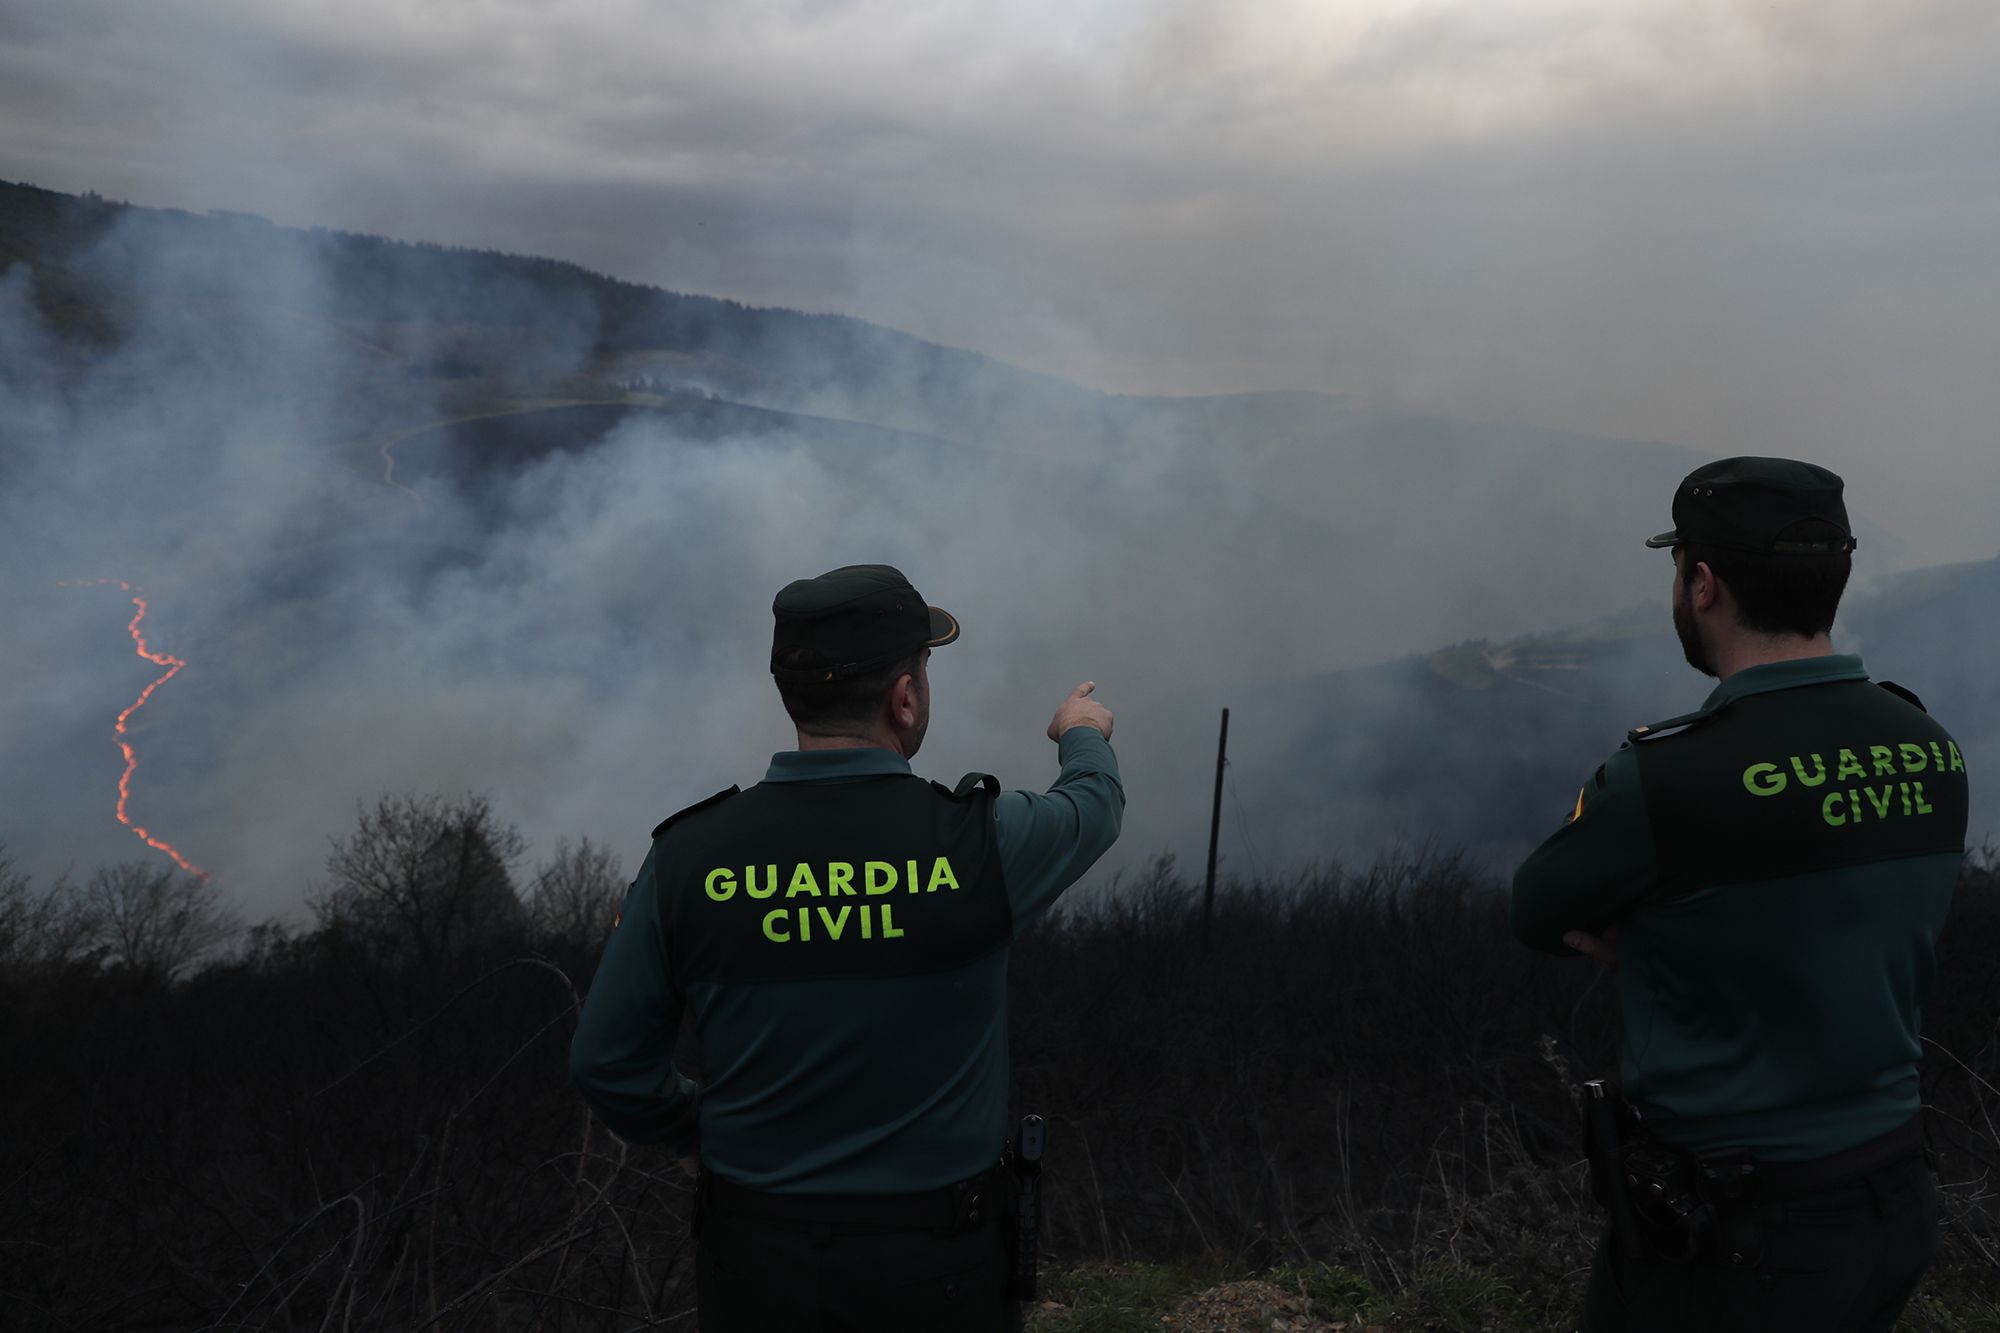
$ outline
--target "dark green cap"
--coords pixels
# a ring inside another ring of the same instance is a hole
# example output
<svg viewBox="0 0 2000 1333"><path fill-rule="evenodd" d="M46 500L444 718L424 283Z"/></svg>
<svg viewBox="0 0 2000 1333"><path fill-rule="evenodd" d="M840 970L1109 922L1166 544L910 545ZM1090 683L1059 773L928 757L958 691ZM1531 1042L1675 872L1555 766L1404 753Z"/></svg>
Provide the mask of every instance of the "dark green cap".
<svg viewBox="0 0 2000 1333"><path fill-rule="evenodd" d="M1856 549L1842 497L1844 484L1841 476L1814 464L1782 458L1736 457L1705 464L1687 476L1676 492L1671 506L1675 529L1647 539L1647 546L1657 548L1692 543L1751 552L1833 556Z"/></svg>
<svg viewBox="0 0 2000 1333"><path fill-rule="evenodd" d="M927 604L899 570L887 565L852 565L788 584L773 600L774 630L771 673L781 681L802 683L846 678L884 667L927 647L943 646L959 638L959 625L951 613ZM793 666L782 666L789 656Z"/></svg>

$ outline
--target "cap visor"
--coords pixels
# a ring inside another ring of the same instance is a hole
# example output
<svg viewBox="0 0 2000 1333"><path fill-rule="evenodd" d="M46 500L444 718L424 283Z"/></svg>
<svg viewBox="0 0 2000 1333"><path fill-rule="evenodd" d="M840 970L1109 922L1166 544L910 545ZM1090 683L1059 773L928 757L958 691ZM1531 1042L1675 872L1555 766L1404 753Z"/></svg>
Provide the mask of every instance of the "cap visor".
<svg viewBox="0 0 2000 1333"><path fill-rule="evenodd" d="M1645 545L1649 548L1666 548L1680 544L1681 540L1677 530L1659 534L1646 540Z"/></svg>
<svg viewBox="0 0 2000 1333"><path fill-rule="evenodd" d="M960 633L960 626L951 614L936 606L929 606L931 636L926 645L928 647L944 646L957 640Z"/></svg>

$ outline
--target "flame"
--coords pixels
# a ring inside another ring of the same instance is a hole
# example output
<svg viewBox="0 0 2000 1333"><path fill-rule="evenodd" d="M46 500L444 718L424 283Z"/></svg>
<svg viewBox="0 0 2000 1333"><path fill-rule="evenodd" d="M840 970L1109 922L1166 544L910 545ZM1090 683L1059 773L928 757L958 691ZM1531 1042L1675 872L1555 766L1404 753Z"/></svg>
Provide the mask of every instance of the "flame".
<svg viewBox="0 0 2000 1333"><path fill-rule="evenodd" d="M210 874L193 863L177 848L132 821L128 810L131 782L138 763L135 748L126 738L128 720L149 701L154 692L187 665L184 660L166 653L153 651L146 642L141 626L149 608L142 591L123 581L110 579L65 582L62 586L115 586L130 594L135 611L127 627L138 656L167 670L144 687L136 699L117 715L114 731L125 765L117 784L116 818L147 845L166 854L183 870L205 881Z"/></svg>

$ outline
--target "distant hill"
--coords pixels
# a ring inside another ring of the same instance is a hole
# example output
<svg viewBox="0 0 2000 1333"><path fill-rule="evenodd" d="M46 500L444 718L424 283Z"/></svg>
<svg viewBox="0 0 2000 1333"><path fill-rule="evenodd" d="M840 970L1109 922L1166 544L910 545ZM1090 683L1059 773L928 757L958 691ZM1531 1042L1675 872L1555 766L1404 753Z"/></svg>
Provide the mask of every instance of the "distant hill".
<svg viewBox="0 0 2000 1333"><path fill-rule="evenodd" d="M506 579L508 605L527 625L559 621L576 596L543 573L574 552L598 580L642 582L635 638L675 625L680 654L598 665L595 657L438 650L466 678L541 687L544 673L610 698L639 671L706 690L718 570L757 589L729 588L732 607L779 576L757 562L897 558L981 627L1011 627L955 661L980 724L940 764L1041 763L1035 736L996 756L988 723L1030 706L1014 693L1074 665L1104 678L1126 727L1134 849L1193 848L1205 833L1215 707L1233 712L1233 868L1360 852L1397 839L1463 844L1497 859L1530 842L1628 726L1690 707L1703 693L1665 632L1666 562L1636 542L1662 523L1672 487L1702 456L1672 445L1391 411L1336 391L1143 398L1109 394L864 322L647 288L560 262L0 186L0 386L21 406L0 429L0 477L21 497L13 536L40 561L188 579L177 604L238 630L285 609L289 643L364 645L442 630L467 581ZM1872 666L1920 690L1967 740L1995 737L1993 687L1952 644L1953 625L1991 603L1996 574L1986 565L1912 575L1851 613ZM608 495L644 494L655 508L623 521L679 534L671 559L636 570L601 552L657 549L631 532L603 532ZM230 680L210 698L270 703L289 686L259 655L207 663ZM221 708L187 732L190 773L218 772L238 723ZM428 750L379 743L384 782L428 781ZM24 796L20 822L49 824L82 800L56 787ZM33 723L24 733L46 753L81 744ZM1874 569L1894 543L1862 527ZM595 468L611 481L550 501ZM524 793L545 766L515 754Z"/></svg>
<svg viewBox="0 0 2000 1333"><path fill-rule="evenodd" d="M1019 403L1029 388L1040 414L1086 417L1106 396L851 318L766 308L624 282L566 262L327 230L282 228L251 214L149 208L0 182L0 272L17 263L34 270L38 307L54 327L100 349L131 333L146 305L212 302L288 311L313 324L330 345L344 346L369 371L458 386L460 399L583 375L602 391L645 380L652 387L697 387L742 400L814 408L871 406L908 424L990 411L996 402ZM289 280L245 290L245 274L278 275Z"/></svg>
<svg viewBox="0 0 2000 1333"><path fill-rule="evenodd" d="M64 342L63 373L101 393L106 375L147 375L129 391L149 394L162 379L241 395L245 385L279 384L323 448L360 476L385 477L392 453L403 480L464 483L477 440L508 440L483 463L501 477L531 458L586 449L633 408L659 429L712 437L720 423L854 451L864 438L892 452L926 439L987 500L1078 493L1078 521L1106 526L1098 577L1113 586L1217 583L1262 568L1266 585L1298 586L1311 664L1348 665L1448 638L1550 627L1631 602L1644 592L1628 565L1577 562L1556 582L1510 578L1505 562L1528 543L1581 552L1621 541L1700 456L1670 445L1601 439L1505 423L1454 421L1378 410L1344 395L1302 392L1152 398L1109 395L849 318L770 309L644 287L550 260L277 225L246 215L142 208L18 185L0 185L0 264L31 274L33 300ZM135 371L107 353L128 339L148 346ZM1416 599L1393 570L1440 572ZM458 454L448 466L425 453L446 441ZM1605 496L1632 496L1631 512L1604 504Z"/></svg>

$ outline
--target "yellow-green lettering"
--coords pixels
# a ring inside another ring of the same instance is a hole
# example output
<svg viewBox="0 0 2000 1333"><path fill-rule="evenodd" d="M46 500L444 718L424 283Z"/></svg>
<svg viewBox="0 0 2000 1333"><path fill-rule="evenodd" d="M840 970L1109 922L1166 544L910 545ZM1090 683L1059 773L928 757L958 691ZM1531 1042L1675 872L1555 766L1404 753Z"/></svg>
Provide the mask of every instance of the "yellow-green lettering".
<svg viewBox="0 0 2000 1333"><path fill-rule="evenodd" d="M860 920L862 936L864 940L873 938L873 905L862 905L860 912Z"/></svg>
<svg viewBox="0 0 2000 1333"><path fill-rule="evenodd" d="M763 918L763 932L767 938L775 942L791 942L789 933L780 933L777 923L788 920L789 910L781 908L768 911Z"/></svg>
<svg viewBox="0 0 2000 1333"><path fill-rule="evenodd" d="M810 865L805 863L801 863L796 866L787 889L787 898L801 895L820 896L822 892Z"/></svg>
<svg viewBox="0 0 2000 1333"><path fill-rule="evenodd" d="M896 869L892 863L876 861L867 861L864 866L864 892L871 896L879 896L891 892L897 884Z"/></svg>
<svg viewBox="0 0 2000 1333"><path fill-rule="evenodd" d="M1877 744L1869 747L1874 769L1873 776L1882 777L1894 776L1897 770L1894 753L1889 746Z"/></svg>
<svg viewBox="0 0 2000 1333"><path fill-rule="evenodd" d="M1886 818L1889 813L1893 791L1892 787L1884 786L1878 790L1872 787L1863 789L1878 818Z"/></svg>
<svg viewBox="0 0 2000 1333"><path fill-rule="evenodd" d="M853 883L855 868L852 863L840 862L831 862L828 867L828 896L854 896Z"/></svg>
<svg viewBox="0 0 2000 1333"><path fill-rule="evenodd" d="M734 895L737 885L733 872L727 868L718 867L710 871L704 880L704 887L707 894L712 900L719 902L725 901Z"/></svg>
<svg viewBox="0 0 2000 1333"><path fill-rule="evenodd" d="M1839 752L1839 760L1837 775L1841 781L1867 776L1866 771L1855 752L1843 747Z"/></svg>
<svg viewBox="0 0 2000 1333"><path fill-rule="evenodd" d="M906 862L907 874L906 884L908 892L914 894L920 891L921 883L919 878L917 862L913 859Z"/></svg>
<svg viewBox="0 0 2000 1333"><path fill-rule="evenodd" d="M882 939L887 939L904 937L905 931L894 927L892 917L893 903L885 902L881 906Z"/></svg>
<svg viewBox="0 0 2000 1333"><path fill-rule="evenodd" d="M803 940L810 940L811 910L808 906L796 909L798 919L799 933L798 939Z"/></svg>
<svg viewBox="0 0 2000 1333"><path fill-rule="evenodd" d="M1920 815L1934 813L1934 807L1925 800L1922 781L1916 781L1911 784L1913 793L1915 811Z"/></svg>
<svg viewBox="0 0 2000 1333"><path fill-rule="evenodd" d="M954 890L958 889L959 885L948 859L941 856L936 858L926 890L928 892L934 892L941 886Z"/></svg>
<svg viewBox="0 0 2000 1333"><path fill-rule="evenodd" d="M1951 772L1965 772L1965 766L1960 751L1954 742L1947 742L1950 757L1949 766Z"/></svg>
<svg viewBox="0 0 2000 1333"><path fill-rule="evenodd" d="M840 937L850 914L855 909L850 905L841 905L836 915L833 910L823 905L817 908L822 923L826 928L828 938L837 941Z"/></svg>
<svg viewBox="0 0 2000 1333"><path fill-rule="evenodd" d="M1843 792L1837 790L1827 793L1822 803L1822 812L1825 822L1830 826L1838 827L1848 823L1846 813L1840 808L1843 804Z"/></svg>
<svg viewBox="0 0 2000 1333"><path fill-rule="evenodd" d="M1824 784L1827 780L1827 774L1822 756L1816 753L1811 756L1814 767L1813 776L1808 776L1799 756L1791 757L1790 764L1800 783L1805 786L1816 787ZM1777 790L1782 790L1782 779Z"/></svg>
<svg viewBox="0 0 2000 1333"><path fill-rule="evenodd" d="M1909 742L1899 743L1898 749L1902 759L1903 769L1906 773L1915 773L1924 771L1928 764L1928 757L1922 745Z"/></svg>
<svg viewBox="0 0 2000 1333"><path fill-rule="evenodd" d="M745 891L750 897L764 899L774 896L777 891L777 866L768 864L765 868L765 884L760 888L757 883L756 874L757 867L745 866L744 887Z"/></svg>
<svg viewBox="0 0 2000 1333"><path fill-rule="evenodd" d="M1745 769L1742 778L1744 787L1753 795L1768 796L1780 793L1787 787L1787 778L1777 766L1769 763L1758 763ZM1819 778L1823 782L1825 777L1823 768Z"/></svg>

